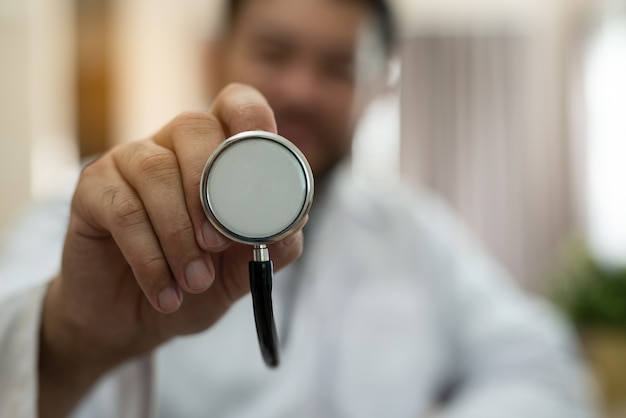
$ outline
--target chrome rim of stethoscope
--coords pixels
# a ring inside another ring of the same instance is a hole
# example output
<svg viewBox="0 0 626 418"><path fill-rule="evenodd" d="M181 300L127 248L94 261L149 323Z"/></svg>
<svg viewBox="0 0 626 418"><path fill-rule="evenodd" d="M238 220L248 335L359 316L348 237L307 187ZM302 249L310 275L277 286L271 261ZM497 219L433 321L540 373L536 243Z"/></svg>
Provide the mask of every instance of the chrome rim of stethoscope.
<svg viewBox="0 0 626 418"><path fill-rule="evenodd" d="M279 241L289 235L302 221L309 211L312 203L314 193L313 174L309 164L302 152L292 143L282 136L264 131L246 131L235 135L227 139L216 148L205 165L201 176L200 195L202 206L206 216L220 233L234 241L250 245L269 244ZM278 233L263 237L248 237L235 233L223 224L215 214L208 187L209 176L210 172L218 158L229 148L242 141L256 139L265 139L281 145L292 154L301 167L305 182L304 198L298 215L284 228Z"/></svg>
<svg viewBox="0 0 626 418"><path fill-rule="evenodd" d="M272 296L271 298L273 268L267 245L281 240L294 231L300 224L309 211L313 197L313 175L310 167L305 157L295 145L281 136L266 131L248 131L232 136L217 147L205 165L201 178L200 191L202 206L207 217L217 230L225 236L234 241L253 246L253 259L249 264L250 285L258 340L263 359L269 367L275 367L279 364L278 339L273 313ZM209 185L209 175L217 160L230 148L243 141L260 139L268 140L280 145L289 152L301 168L304 181L304 187L301 205L296 216L287 222L285 226L278 231L267 236L251 237L233 231L225 225L216 213L210 194Z"/></svg>

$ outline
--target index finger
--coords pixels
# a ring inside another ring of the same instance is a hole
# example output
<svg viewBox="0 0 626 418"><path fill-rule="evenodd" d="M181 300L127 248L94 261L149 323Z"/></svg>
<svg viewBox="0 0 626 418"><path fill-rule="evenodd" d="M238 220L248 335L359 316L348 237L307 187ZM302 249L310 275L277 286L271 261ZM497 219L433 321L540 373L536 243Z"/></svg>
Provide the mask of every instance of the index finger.
<svg viewBox="0 0 626 418"><path fill-rule="evenodd" d="M206 218L199 197L200 180L205 163L213 151L227 137L247 130L264 130L276 133L276 124L272 110L262 94L254 88L240 84L232 84L225 88L217 97L209 113L188 113L175 119L152 138L156 143L173 151L177 158L180 169L187 209L190 215L198 244L204 251L219 251L227 247L230 242L217 231Z"/></svg>
<svg viewBox="0 0 626 418"><path fill-rule="evenodd" d="M231 136L241 132L255 130L262 130L274 133L277 133L277 127L273 111L265 98L259 91L252 87L241 84L231 84L224 89L217 97L211 108L211 112L219 119L223 126L227 136Z"/></svg>

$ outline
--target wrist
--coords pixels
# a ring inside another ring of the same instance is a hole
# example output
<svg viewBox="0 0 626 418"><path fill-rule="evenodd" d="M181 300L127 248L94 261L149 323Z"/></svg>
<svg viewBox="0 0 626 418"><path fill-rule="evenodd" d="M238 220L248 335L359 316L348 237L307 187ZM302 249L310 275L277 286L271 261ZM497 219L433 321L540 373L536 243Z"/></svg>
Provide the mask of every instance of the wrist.
<svg viewBox="0 0 626 418"><path fill-rule="evenodd" d="M112 358L108 358L100 354L83 338L80 329L69 320L65 314L59 291L60 280L58 277L50 283L43 304L40 334L38 371L39 383L39 404L40 416L54 417L67 415L101 376L118 363Z"/></svg>

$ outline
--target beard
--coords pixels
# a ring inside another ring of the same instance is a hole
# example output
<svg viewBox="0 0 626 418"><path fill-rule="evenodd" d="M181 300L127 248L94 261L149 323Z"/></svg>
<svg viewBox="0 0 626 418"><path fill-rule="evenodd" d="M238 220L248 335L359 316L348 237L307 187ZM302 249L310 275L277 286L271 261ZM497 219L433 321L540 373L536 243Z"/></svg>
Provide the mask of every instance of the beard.
<svg viewBox="0 0 626 418"><path fill-rule="evenodd" d="M303 153L309 162L316 178L324 177L329 171L350 154L351 148L351 136L347 128L333 124L333 120L322 113L286 106L281 108L274 108L274 111L278 129L278 133L294 143Z"/></svg>

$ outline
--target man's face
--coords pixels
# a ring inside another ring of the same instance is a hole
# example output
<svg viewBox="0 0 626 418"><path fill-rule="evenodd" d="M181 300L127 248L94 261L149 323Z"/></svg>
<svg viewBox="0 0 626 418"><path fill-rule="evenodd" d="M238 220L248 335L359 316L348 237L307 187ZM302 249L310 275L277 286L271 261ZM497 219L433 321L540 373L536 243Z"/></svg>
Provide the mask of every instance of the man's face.
<svg viewBox="0 0 626 418"><path fill-rule="evenodd" d="M231 34L222 47L221 63L218 69L218 79L221 84L236 82L252 85L264 94L275 113L279 133L294 142L303 152L309 161L316 176L322 177L341 160L350 153L354 125L364 106L355 103L355 56L359 35L371 13L366 6L356 1L318 0L248 0L243 6Z"/></svg>

